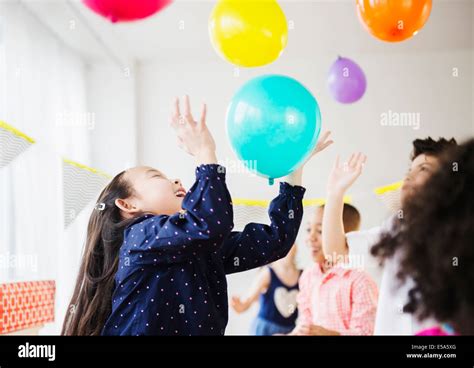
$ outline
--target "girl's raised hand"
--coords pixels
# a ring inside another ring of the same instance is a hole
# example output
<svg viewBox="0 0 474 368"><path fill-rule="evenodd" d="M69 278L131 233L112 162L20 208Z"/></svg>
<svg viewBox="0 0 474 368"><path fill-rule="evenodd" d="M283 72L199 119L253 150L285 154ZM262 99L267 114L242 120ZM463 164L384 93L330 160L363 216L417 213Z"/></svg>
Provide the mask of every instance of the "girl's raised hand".
<svg viewBox="0 0 474 368"><path fill-rule="evenodd" d="M365 155L359 152L360 153L353 153L347 162L341 163L339 156L338 156L331 172L328 179L327 188L328 193L335 192L341 193L345 193L349 188L357 179L361 174L365 163L367 158Z"/></svg>
<svg viewBox="0 0 474 368"><path fill-rule="evenodd" d="M297 169L284 178L286 182L292 185L302 185L302 179L303 171L304 167L308 161L318 153L322 151L331 145L333 141L330 137L331 131L327 131L322 133L315 147L312 152L303 164Z"/></svg>
<svg viewBox="0 0 474 368"><path fill-rule="evenodd" d="M313 151L309 157L308 158L306 162L308 161L314 156L328 147L335 142L330 138L331 132L329 131L324 131L319 138L317 143Z"/></svg>
<svg viewBox="0 0 474 368"><path fill-rule="evenodd" d="M170 125L176 130L178 146L196 158L199 164L206 164L217 163L217 159L215 155L216 146L213 138L206 124L206 115L207 111L205 103L202 106L202 111L199 121L195 121L192 115L189 98L186 94L184 97L184 110L181 114L179 98L175 98L171 114Z"/></svg>

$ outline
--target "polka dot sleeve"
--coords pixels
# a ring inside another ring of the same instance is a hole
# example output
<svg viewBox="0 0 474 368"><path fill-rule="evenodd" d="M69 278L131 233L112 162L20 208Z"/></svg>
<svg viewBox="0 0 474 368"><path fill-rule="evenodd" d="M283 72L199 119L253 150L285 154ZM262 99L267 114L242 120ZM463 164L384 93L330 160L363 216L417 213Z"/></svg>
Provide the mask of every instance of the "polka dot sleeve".
<svg viewBox="0 0 474 368"><path fill-rule="evenodd" d="M302 200L305 192L305 188L298 186L292 186L285 182L280 184L280 190L279 194L270 204L268 212L271 223L270 225L255 223L251 223L247 224L242 232L232 232L229 237L225 241L221 250L225 271L227 274L244 271L250 269L262 266L275 261L285 256L288 252L294 243L300 226L303 214L303 207Z"/></svg>
<svg viewBox="0 0 474 368"><path fill-rule="evenodd" d="M146 263L151 261L155 264L162 262L167 263L180 262L184 258L194 255L202 251L217 250L233 228L233 213L231 199L225 181L225 169L219 165L201 165L196 170L196 181L184 198L181 211L171 216L145 216L143 220L133 225L126 234L126 242L131 242L128 246L132 252L139 252L152 253L147 257L142 257L141 262Z"/></svg>

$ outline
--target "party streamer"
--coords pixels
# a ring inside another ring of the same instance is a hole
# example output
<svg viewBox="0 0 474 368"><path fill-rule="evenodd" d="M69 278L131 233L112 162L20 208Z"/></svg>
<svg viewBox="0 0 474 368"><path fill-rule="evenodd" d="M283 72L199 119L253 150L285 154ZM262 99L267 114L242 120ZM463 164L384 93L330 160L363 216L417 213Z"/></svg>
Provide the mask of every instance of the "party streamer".
<svg viewBox="0 0 474 368"><path fill-rule="evenodd" d="M80 212L93 200L97 197L99 193L110 179L110 176L100 171L81 164L67 159L63 159L63 189L64 211L64 227L67 228L75 219Z"/></svg>
<svg viewBox="0 0 474 368"><path fill-rule="evenodd" d="M0 120L0 169L8 165L17 157L22 153L28 149L31 145L35 143L35 140L8 124Z"/></svg>

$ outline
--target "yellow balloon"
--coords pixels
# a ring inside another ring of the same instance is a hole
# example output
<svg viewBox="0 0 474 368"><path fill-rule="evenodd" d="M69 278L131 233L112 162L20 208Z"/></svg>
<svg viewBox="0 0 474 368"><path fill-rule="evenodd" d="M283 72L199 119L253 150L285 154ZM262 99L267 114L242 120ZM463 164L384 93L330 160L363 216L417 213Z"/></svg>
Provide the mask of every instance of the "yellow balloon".
<svg viewBox="0 0 474 368"><path fill-rule="evenodd" d="M287 44L288 32L286 17L276 0L219 0L212 11L209 22L209 34L214 48L220 55L233 64L245 67L254 67L266 65L276 60L280 55Z"/></svg>

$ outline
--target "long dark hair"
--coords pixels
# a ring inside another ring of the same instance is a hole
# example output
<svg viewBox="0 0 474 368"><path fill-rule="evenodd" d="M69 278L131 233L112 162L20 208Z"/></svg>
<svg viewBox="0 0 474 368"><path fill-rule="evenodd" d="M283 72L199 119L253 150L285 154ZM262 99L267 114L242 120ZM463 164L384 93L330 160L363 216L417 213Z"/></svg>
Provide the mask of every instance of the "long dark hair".
<svg viewBox="0 0 474 368"><path fill-rule="evenodd" d="M419 193L405 206L403 219L396 225L396 231L384 234L378 245L389 249L400 249L400 266L398 277L402 281L409 277L413 280L414 286L409 292L408 304L404 308L406 312L412 313L422 320L428 317L434 317L438 322L451 324L457 333L470 335L474 333L474 190L474 138L462 145L449 149L442 158L440 167L427 182Z"/></svg>
<svg viewBox="0 0 474 368"><path fill-rule="evenodd" d="M96 207L90 217L87 230L87 238L80 268L72 298L63 325L61 335L99 335L111 311L112 297L114 286L114 277L118 267L119 251L123 241L123 231L136 219L123 219L119 209L115 204L115 200L129 198L133 193L133 189L124 177L125 171L117 175L112 180L103 190L99 196Z"/></svg>

